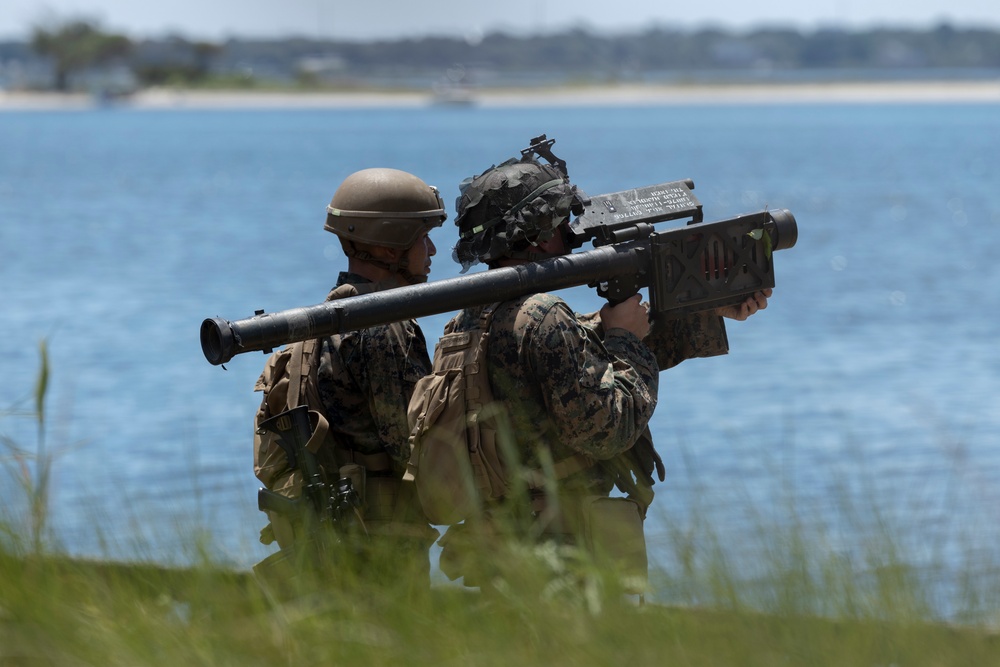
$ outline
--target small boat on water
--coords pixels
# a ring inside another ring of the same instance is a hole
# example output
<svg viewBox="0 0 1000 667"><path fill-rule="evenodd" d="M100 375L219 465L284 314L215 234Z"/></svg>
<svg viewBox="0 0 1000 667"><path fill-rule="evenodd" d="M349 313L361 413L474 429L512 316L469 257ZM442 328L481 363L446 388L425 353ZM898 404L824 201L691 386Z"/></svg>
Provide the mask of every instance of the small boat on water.
<svg viewBox="0 0 1000 667"><path fill-rule="evenodd" d="M460 107L473 106L475 103L475 97L473 93L469 88L462 86L435 86L431 98L431 103L436 106L453 106Z"/></svg>

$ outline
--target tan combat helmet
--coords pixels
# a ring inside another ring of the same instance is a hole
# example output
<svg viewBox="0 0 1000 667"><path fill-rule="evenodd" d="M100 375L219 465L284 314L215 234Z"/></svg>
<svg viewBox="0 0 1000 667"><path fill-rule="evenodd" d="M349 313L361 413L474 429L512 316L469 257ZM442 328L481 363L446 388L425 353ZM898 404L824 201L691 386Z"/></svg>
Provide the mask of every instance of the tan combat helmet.
<svg viewBox="0 0 1000 667"><path fill-rule="evenodd" d="M356 172L347 177L336 191L328 207L324 228L346 241L405 250L411 247L422 232L441 225L447 217L444 206L437 189L410 173L390 168L371 168Z"/></svg>

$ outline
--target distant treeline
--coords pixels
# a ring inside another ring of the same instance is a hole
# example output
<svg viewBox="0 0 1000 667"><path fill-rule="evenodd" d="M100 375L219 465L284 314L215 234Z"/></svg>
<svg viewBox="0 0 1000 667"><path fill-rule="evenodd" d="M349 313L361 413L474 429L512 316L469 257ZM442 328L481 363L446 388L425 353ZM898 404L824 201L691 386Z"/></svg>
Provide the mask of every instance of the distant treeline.
<svg viewBox="0 0 1000 667"><path fill-rule="evenodd" d="M648 72L716 70L879 69L928 68L1000 68L1000 31L957 29L944 25L929 31L880 29L868 31L763 29L741 33L721 30L678 31L656 28L634 34L611 36L576 30L541 36L517 36L493 32L476 42L443 37L362 42L345 42L296 39L270 41L233 40L220 44L216 59L231 68L241 63L254 63L267 69L294 71L298 67L323 72L368 76L393 73L446 72L451 68L521 74L538 73L619 76Z"/></svg>
<svg viewBox="0 0 1000 667"><path fill-rule="evenodd" d="M578 30L543 36L518 37L496 32L473 44L461 39L436 38L360 43L284 42L284 48L328 49L352 66L363 68L391 67L406 64L427 67L445 67L458 63L474 63L500 70L608 70L745 69L767 67L779 69L885 67L1000 67L1000 31L961 29L943 25L928 31L881 29L851 31L830 29L805 32L788 29L761 29L745 32L718 30L680 31L656 28L633 34L606 37ZM272 47L261 42L234 42L229 45L249 52ZM282 43L269 43L280 51Z"/></svg>
<svg viewBox="0 0 1000 667"><path fill-rule="evenodd" d="M656 27L632 34L602 35L580 29L528 37L495 32L475 41L445 37L368 41L341 41L298 38L263 40L232 39L216 43L174 37L136 41L101 31L97 26L78 22L46 30L36 30L31 43L0 43L0 65L22 56L52 61L64 85L70 85L75 71L111 63L127 67L139 85L210 82L289 82L317 86L337 86L378 83L397 85L433 82L481 85L495 83L564 80L639 80L658 73L697 76L723 72L731 74L831 70L864 70L905 73L932 69L1000 70L1000 30L957 28L946 24L927 30L881 28L864 30L824 29L809 31L764 28L747 31L712 29L685 31ZM107 57L74 62L66 60L81 53L98 54L103 46ZM69 49L71 39L90 40L90 48Z"/></svg>

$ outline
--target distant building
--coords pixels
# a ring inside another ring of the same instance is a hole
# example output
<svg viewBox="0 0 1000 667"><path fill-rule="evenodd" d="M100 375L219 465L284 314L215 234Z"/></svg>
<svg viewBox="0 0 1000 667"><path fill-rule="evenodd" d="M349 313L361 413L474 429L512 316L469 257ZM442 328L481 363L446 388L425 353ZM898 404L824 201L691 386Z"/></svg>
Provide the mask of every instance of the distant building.
<svg viewBox="0 0 1000 667"><path fill-rule="evenodd" d="M25 90L50 88L54 81L55 74L51 63L36 54L26 42L0 42L0 89L7 90Z"/></svg>

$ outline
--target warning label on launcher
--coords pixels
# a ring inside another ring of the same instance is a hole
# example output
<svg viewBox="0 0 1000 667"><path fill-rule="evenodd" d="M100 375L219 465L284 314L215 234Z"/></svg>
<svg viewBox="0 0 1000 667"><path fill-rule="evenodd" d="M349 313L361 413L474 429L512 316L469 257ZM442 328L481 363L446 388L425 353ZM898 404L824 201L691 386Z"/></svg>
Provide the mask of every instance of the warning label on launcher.
<svg viewBox="0 0 1000 667"><path fill-rule="evenodd" d="M693 212L698 206L687 189L679 186L669 187L655 186L650 188L633 190L628 192L617 193L603 202L614 221L622 221L634 218L650 218L665 214L672 214Z"/></svg>

